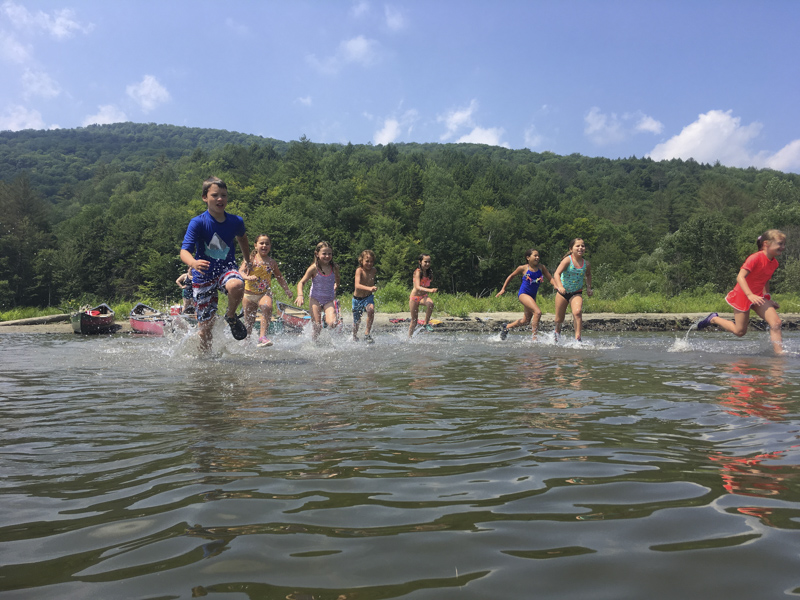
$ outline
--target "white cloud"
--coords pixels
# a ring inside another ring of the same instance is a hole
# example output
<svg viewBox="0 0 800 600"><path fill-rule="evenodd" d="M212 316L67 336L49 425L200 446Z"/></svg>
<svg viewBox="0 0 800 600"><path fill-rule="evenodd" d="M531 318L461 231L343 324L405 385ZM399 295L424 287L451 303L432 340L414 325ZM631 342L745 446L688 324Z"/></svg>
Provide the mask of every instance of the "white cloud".
<svg viewBox="0 0 800 600"><path fill-rule="evenodd" d="M500 141L504 133L504 128L489 128L475 127L472 131L458 139L455 143L474 143L498 146L509 147L509 143Z"/></svg>
<svg viewBox="0 0 800 600"><path fill-rule="evenodd" d="M94 29L92 24L85 25L80 23L71 9L64 9L53 11L49 13L40 10L34 13L26 8L11 1L7 0L0 8L16 28L37 31L44 31L57 39L67 39L73 36L76 32L87 33Z"/></svg>
<svg viewBox="0 0 800 600"><path fill-rule="evenodd" d="M17 131L25 129L45 129L46 127L41 115L37 110L31 109L19 105L15 105L7 108L0 117L0 130L6 130Z"/></svg>
<svg viewBox="0 0 800 600"><path fill-rule="evenodd" d="M635 127L636 131L656 134L660 134L663 130L663 124L650 116L642 115L641 116Z"/></svg>
<svg viewBox="0 0 800 600"><path fill-rule="evenodd" d="M616 113L602 113L599 107L592 107L584 117L585 127L584 132L595 144L603 145L621 142L638 133L648 133L659 134L663 129L663 124L640 111L633 113L626 113L619 117Z"/></svg>
<svg viewBox="0 0 800 600"><path fill-rule="evenodd" d="M753 153L749 147L761 132L763 125L757 121L743 126L739 117L732 116L732 111L712 110L698 116L698 120L683 128L681 133L656 146L648 156L654 160L666 160L674 158L686 159L691 158L702 163L713 163L717 161L724 165L744 168L752 166L761 168L765 167L787 171L800 171L800 140L794 140L773 155L765 151Z"/></svg>
<svg viewBox="0 0 800 600"><path fill-rule="evenodd" d="M393 31L398 31L403 29L406 24L405 18L401 11L389 5L385 5L385 12L386 24L389 29Z"/></svg>
<svg viewBox="0 0 800 600"><path fill-rule="evenodd" d="M763 165L772 169L783 171L800 172L800 139L791 142L772 156L766 158Z"/></svg>
<svg viewBox="0 0 800 600"><path fill-rule="evenodd" d="M440 140L445 141L454 136L459 129L466 127L470 127L474 126L473 115L478 109L478 100L472 99L468 107L455 109L451 110L444 115L437 117L437 122L443 122L447 130L440 136Z"/></svg>
<svg viewBox="0 0 800 600"><path fill-rule="evenodd" d="M408 109L399 118L395 116L390 117L384 120L383 127L374 133L374 143L383 145L394 142L404 133L410 135L416 122L419 118L418 111L414 109ZM364 115L371 120L371 115Z"/></svg>
<svg viewBox="0 0 800 600"><path fill-rule="evenodd" d="M24 45L15 38L14 35L0 30L0 56L4 61L18 64L22 64L28 62L31 56L29 48Z"/></svg>
<svg viewBox="0 0 800 600"><path fill-rule="evenodd" d="M380 44L375 40L368 39L363 36L358 36L351 39L342 41L339 46L335 55L330 57L319 59L314 54L307 56L307 61L321 72L332 75L338 73L346 64L355 63L368 67L380 61Z"/></svg>
<svg viewBox="0 0 800 600"><path fill-rule="evenodd" d="M57 97L61 91L60 87L47 73L41 72L34 72L27 68L22 78L24 98L29 98L35 96L46 98L50 98Z"/></svg>
<svg viewBox="0 0 800 600"><path fill-rule="evenodd" d="M295 100L300 104L311 107L312 103L312 98L309 94L309 96L303 97L299 97Z"/></svg>
<svg viewBox="0 0 800 600"><path fill-rule="evenodd" d="M154 109L159 105L170 100L170 94L157 80L153 75L146 75L140 83L127 86L126 90L129 97L136 101L144 112L148 112Z"/></svg>
<svg viewBox="0 0 800 600"><path fill-rule="evenodd" d="M393 142L400 136L401 129L399 120L390 118L385 120L383 128L375 133L374 138L375 143L385 145Z"/></svg>
<svg viewBox="0 0 800 600"><path fill-rule="evenodd" d="M101 125L128 121L128 119L125 113L113 105L102 105L98 107L98 112L94 115L87 116L82 123L85 126L96 124Z"/></svg>

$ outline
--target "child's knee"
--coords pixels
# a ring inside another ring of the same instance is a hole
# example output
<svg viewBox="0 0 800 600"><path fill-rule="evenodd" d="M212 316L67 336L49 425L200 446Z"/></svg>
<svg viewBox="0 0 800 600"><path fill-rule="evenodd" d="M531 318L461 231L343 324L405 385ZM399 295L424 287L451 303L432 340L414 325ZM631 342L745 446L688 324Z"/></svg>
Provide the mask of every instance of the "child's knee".
<svg viewBox="0 0 800 600"><path fill-rule="evenodd" d="M541 318L542 312L539 308L535 309L532 316L537 320L538 320Z"/></svg>
<svg viewBox="0 0 800 600"><path fill-rule="evenodd" d="M373 316L375 311L374 307L375 306L371 304L366 307L366 312L369 318Z"/></svg>

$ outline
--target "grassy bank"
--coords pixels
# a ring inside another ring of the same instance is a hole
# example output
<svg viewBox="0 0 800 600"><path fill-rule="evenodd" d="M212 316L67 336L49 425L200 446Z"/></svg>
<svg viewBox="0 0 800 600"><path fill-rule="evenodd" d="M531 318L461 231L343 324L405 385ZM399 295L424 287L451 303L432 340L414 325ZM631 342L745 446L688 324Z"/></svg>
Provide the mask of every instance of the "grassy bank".
<svg viewBox="0 0 800 600"><path fill-rule="evenodd" d="M670 297L658 294L639 295L633 294L617 299L604 298L601 292L590 298L584 296L584 313L614 313L619 314L642 313L677 313L732 312L723 295L706 292L701 294L686 294ZM434 314L446 314L452 316L466 316L471 313L512 312L523 312L515 292L508 292L498 299L492 296L478 298L469 295L437 293L432 296L435 303ZM376 292L376 307L379 312L390 313L408 312L408 289L394 284L388 284ZM76 311L80 304L96 304L100 302L87 301L80 303L71 303L66 306L44 308L19 308L0 312L0 322ZM800 296L796 294L777 294L773 297L780 305L780 312L791 313L800 313ZM111 305L120 321L125 319L137 301L111 301ZM554 310L554 294L547 292L536 300L543 312L552 314ZM168 303L163 300L141 299L145 303L166 311ZM344 295L340 297L343 312L350 313L350 295ZM280 289L275 292L275 300L291 302ZM220 311L227 307L226 296L220 295Z"/></svg>

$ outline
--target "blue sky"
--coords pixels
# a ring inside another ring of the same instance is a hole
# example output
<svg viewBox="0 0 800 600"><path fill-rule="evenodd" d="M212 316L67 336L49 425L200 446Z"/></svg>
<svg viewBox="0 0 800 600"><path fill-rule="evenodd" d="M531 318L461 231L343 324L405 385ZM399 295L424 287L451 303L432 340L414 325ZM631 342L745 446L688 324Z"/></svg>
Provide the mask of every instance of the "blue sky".
<svg viewBox="0 0 800 600"><path fill-rule="evenodd" d="M195 0L88 0L44 1L0 0L0 56L6 81L0 92L0 129L44 129L126 121L164 123L231 130L291 141L306 135L311 141L328 143L471 142L586 156L674 158L800 172L800 35L800 0L747 1L461 0L292 0L223 2Z"/></svg>

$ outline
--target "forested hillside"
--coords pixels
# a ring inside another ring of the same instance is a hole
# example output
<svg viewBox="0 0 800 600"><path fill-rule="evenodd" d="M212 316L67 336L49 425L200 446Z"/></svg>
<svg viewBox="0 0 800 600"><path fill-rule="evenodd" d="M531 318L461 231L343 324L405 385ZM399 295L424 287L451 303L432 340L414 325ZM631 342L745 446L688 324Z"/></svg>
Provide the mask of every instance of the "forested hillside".
<svg viewBox="0 0 800 600"><path fill-rule="evenodd" d="M229 211L243 216L252 241L262 231L272 236L274 252L290 282L295 282L312 260L313 247L322 239L332 242L345 288L351 286L358 253L367 247L376 251L380 280L409 283L416 256L422 251L432 254L436 283L442 291L484 295L499 287L510 270L523 262L525 248L537 247L552 270L574 236L586 239L598 294L614 297L636 292L676 293L696 289L721 291L731 286L742 260L755 249L754 240L763 229L777 227L788 232L787 249L772 290L800 292L800 177L775 171L731 168L678 160L658 162L634 158L613 160L515 150L472 144L390 144L386 146L316 144L304 138L288 142L216 130L126 123L69 130L0 132L0 308L53 305L83 298L121 299L175 297L175 279L183 269L177 254L189 219L205 210L200 194L202 180L214 174L229 182Z"/></svg>

